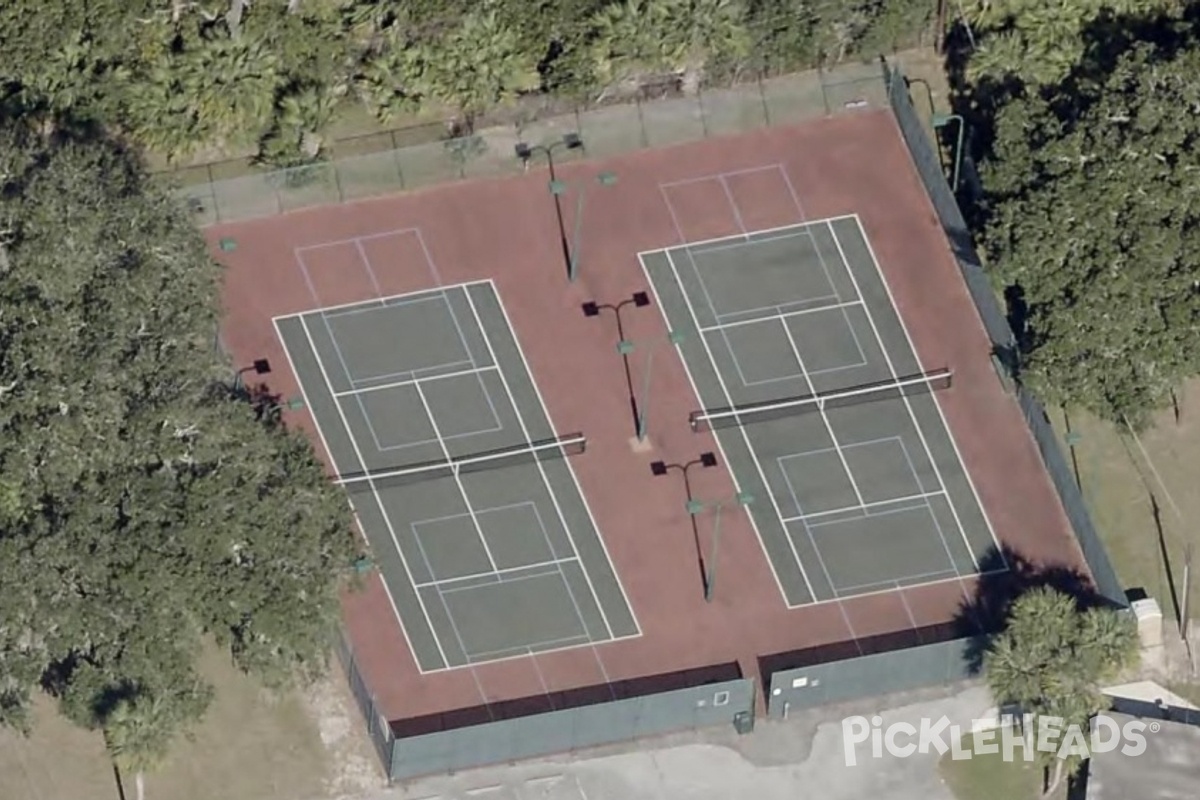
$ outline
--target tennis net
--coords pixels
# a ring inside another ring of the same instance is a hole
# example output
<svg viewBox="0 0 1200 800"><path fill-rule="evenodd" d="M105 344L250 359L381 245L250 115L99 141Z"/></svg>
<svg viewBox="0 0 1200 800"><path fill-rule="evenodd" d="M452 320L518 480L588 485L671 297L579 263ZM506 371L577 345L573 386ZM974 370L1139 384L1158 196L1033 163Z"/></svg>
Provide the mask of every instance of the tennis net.
<svg viewBox="0 0 1200 800"><path fill-rule="evenodd" d="M340 485L350 485L366 483L377 484L384 488L394 485L405 485L452 477L459 475L563 458L585 452L587 439L581 432L567 435L455 458L436 461L393 470L369 471L341 475L334 482Z"/></svg>
<svg viewBox="0 0 1200 800"><path fill-rule="evenodd" d="M921 373L840 390L773 401L695 411L689 417L693 431L709 431L780 419L799 414L924 394L950 387L952 372L948 369L925 373Z"/></svg>

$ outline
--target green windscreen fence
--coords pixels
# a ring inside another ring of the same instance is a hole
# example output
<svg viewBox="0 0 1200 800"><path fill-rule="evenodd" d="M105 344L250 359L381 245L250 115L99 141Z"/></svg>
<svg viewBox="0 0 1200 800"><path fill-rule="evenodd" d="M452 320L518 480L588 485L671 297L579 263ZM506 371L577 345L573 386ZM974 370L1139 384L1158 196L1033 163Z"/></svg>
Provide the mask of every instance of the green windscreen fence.
<svg viewBox="0 0 1200 800"><path fill-rule="evenodd" d="M892 693L949 684L977 677L977 667L986 639L982 637L966 637L841 659L810 663L798 667L777 669L770 674L767 711L770 718L783 720L791 713L829 704Z"/></svg>
<svg viewBox="0 0 1200 800"><path fill-rule="evenodd" d="M577 705L471 724L471 713L456 712L454 726L438 730L422 730L440 725L446 720L408 720L395 723L389 774L393 781L622 742L675 731L731 724L744 733L753 726L755 687L753 679L714 680L660 691L645 691L656 683L668 684L737 670L736 664L724 667L590 688L551 698L557 704L581 702ZM507 711L503 705L489 707L488 714L501 715Z"/></svg>
<svg viewBox="0 0 1200 800"><path fill-rule="evenodd" d="M1009 372L1006 379L1017 386L1017 398L1025 419L1088 565L1097 593L1113 607L1128 608L1128 600L1091 519L1083 498L1041 404L1020 382L1017 346L1013 332L974 247L972 236L941 166L940 161L913 104L905 77L899 70L885 63L884 67L891 107L914 164L956 258L960 270L998 359Z"/></svg>

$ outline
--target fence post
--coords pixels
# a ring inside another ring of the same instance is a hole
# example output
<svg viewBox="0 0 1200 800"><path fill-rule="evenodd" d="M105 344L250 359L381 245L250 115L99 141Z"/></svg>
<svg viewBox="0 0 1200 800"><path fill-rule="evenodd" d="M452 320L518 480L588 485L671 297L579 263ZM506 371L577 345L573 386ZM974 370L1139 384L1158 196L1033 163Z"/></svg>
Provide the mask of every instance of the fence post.
<svg viewBox="0 0 1200 800"><path fill-rule="evenodd" d="M825 78L825 72L822 66L818 64L816 69L821 92L824 110L827 116L832 113L829 101Z"/></svg>
<svg viewBox="0 0 1200 800"><path fill-rule="evenodd" d="M639 122L641 133L642 147L649 147L649 138L643 113L641 99L635 96L634 100Z"/></svg>

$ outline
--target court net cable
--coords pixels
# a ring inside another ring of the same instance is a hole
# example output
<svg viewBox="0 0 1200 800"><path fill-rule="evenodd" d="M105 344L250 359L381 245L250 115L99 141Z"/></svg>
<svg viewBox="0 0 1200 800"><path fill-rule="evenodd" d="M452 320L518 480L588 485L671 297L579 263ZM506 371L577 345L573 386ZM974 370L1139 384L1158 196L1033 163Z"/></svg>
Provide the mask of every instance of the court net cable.
<svg viewBox="0 0 1200 800"><path fill-rule="evenodd" d="M760 422L775 420L810 412L925 394L950 387L952 370L944 369L926 373L920 373L835 391L771 401L695 411L689 417L692 430L697 432L749 425Z"/></svg>
<svg viewBox="0 0 1200 800"><path fill-rule="evenodd" d="M334 482L340 485L351 485L367 482L387 485L404 485L454 477L458 475L564 458L585 452L587 439L581 432L493 450L452 459L445 459L393 470L367 471L340 475Z"/></svg>

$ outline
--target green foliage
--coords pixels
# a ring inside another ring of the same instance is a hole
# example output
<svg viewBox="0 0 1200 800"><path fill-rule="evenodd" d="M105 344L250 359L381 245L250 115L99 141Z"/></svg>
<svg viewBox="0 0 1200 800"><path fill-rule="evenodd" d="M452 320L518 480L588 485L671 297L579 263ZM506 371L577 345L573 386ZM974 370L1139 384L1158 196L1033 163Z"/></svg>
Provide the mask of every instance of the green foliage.
<svg viewBox="0 0 1200 800"><path fill-rule="evenodd" d="M1031 85L1053 84L1065 79L1086 57L1088 45L1083 31L1104 16L1145 16L1160 11L1172 11L1180 6L1177 0L1011 0L975 0L965 6L966 17L974 28L980 45L969 61L972 80L983 78L1000 79L1013 76Z"/></svg>
<svg viewBox="0 0 1200 800"><path fill-rule="evenodd" d="M1200 370L1200 229L1200 205L1195 176L1200 168L1200 118L1180 110L1200 107L1200 87L1194 79L1200 66L1200 51L1191 46L1177 52L1142 44L1121 58L1113 70L1094 81L1084 80L1052 101L1025 94L1010 102L997 114L993 152L982 171L990 211L983 241L998 278L1019 290L1025 307L1022 337L1025 376L1049 401L1083 406L1113 420L1127 415L1135 424L1167 400L1169 390Z"/></svg>
<svg viewBox="0 0 1200 800"><path fill-rule="evenodd" d="M1035 718L1042 716L1058 718L1063 726L1078 726L1079 731L1088 732L1091 718L1110 705L1101 692L1102 685L1136 663L1137 639L1132 619L1108 608L1080 610L1073 598L1045 586L1031 591L1014 602L1004 631L993 640L984 658L985 678L997 704L1014 704ZM1038 751L1038 757L1069 773L1079 768L1078 755L1060 762L1058 753Z"/></svg>
<svg viewBox="0 0 1200 800"><path fill-rule="evenodd" d="M19 724L32 688L45 685L59 698L65 713L81 724L108 728L108 715L123 702L158 703L172 729L180 729L203 712L209 696L194 667L201 637L215 637L241 667L276 683L322 669L337 605L337 584L355 555L348 510L303 438L259 417L252 405L223 386L232 370L214 350L220 274L186 213L167 191L148 183L136 161L109 144L73 138L61 127L61 139L49 143L24 130L0 130L0 235L6 267L0 271L0 537L0 721Z"/></svg>
<svg viewBox="0 0 1200 800"><path fill-rule="evenodd" d="M199 2L22 0L0 7L0 40L7 46L0 74L0 101L16 99L24 110L96 121L166 155L181 158L205 148L241 149L258 143L260 162L281 165L309 162L334 114L321 111L296 124L296 108L312 109L314 95L324 103L363 102L383 123L426 106L448 107L468 118L527 93L541 92L591 101L616 89L636 90L641 80L667 74L679 76L690 91L706 82L767 70L799 69L909 43L930 23L930 4L922 0L413 0L324 0L284 3L203 0Z"/></svg>

